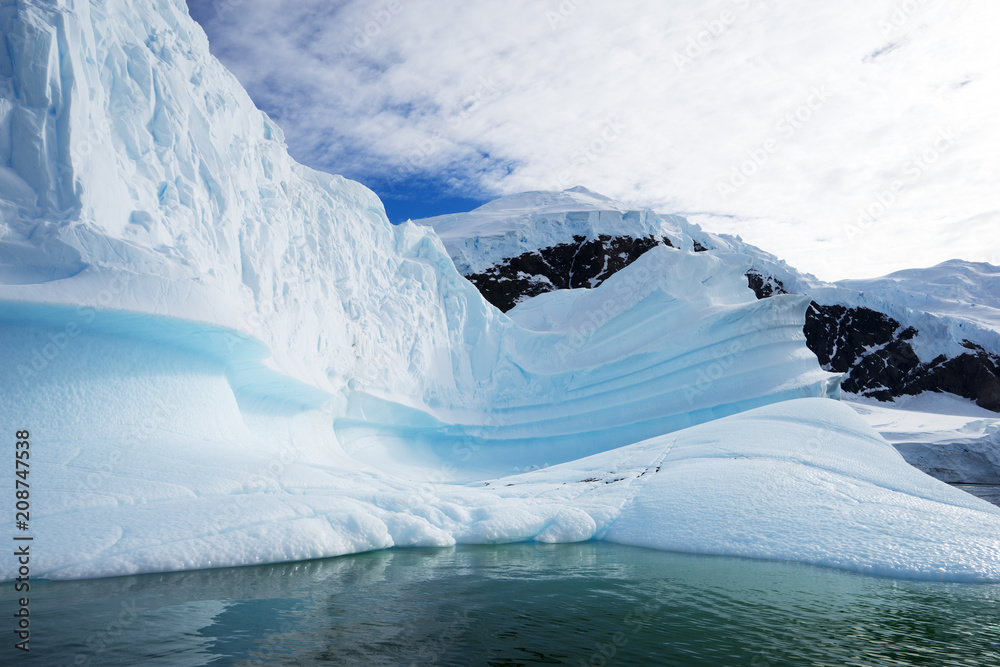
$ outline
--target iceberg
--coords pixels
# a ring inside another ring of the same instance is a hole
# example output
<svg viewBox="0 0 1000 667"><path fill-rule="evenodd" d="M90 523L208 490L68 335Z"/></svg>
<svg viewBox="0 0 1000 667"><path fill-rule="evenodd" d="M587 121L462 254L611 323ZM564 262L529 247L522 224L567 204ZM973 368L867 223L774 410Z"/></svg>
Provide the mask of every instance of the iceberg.
<svg viewBox="0 0 1000 667"><path fill-rule="evenodd" d="M209 52L207 40L181 1L58 3L3 5L0 73L0 407L2 433L29 432L32 576L82 578L319 558L395 546L601 539L673 550L795 560L894 576L1000 582L1000 510L913 469L838 398L840 376L822 370L801 333L807 297L783 294L760 302L746 286L747 257L734 253L695 253L677 227L674 244L654 248L597 287L547 293L502 314L462 277L437 233L418 224L390 225L376 195L359 184L306 168L290 159L280 131ZM10 552L0 560L0 579L17 575ZM0 518L14 526L14 506L5 503ZM11 498L16 482L8 475L0 487Z"/></svg>

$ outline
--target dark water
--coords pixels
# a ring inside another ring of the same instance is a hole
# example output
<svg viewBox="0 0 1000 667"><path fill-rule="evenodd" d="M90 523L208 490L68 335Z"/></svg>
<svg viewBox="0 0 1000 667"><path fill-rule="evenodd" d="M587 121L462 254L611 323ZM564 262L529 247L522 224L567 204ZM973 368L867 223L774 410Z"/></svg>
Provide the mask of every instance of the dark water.
<svg viewBox="0 0 1000 667"><path fill-rule="evenodd" d="M597 543L567 545L522 544L491 547L393 550L303 563L76 582L34 582L31 592L31 651L27 659L12 650L12 584L4 583L1 663L52 665L561 665L1000 665L1000 586L899 581L793 564L676 554Z"/></svg>
<svg viewBox="0 0 1000 667"><path fill-rule="evenodd" d="M1000 485L984 484L953 484L955 487L996 505L1000 505Z"/></svg>

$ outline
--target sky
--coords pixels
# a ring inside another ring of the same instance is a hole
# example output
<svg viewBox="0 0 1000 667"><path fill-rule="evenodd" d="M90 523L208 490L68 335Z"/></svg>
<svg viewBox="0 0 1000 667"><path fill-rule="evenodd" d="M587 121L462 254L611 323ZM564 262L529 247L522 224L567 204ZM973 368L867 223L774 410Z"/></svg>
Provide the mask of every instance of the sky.
<svg viewBox="0 0 1000 667"><path fill-rule="evenodd" d="M257 104L282 127L291 155L304 164L360 181L380 195L392 222L469 209L500 196L528 190L559 190L579 185L637 206L686 215L708 231L734 234L823 279L865 278L957 258L1000 265L1000 55L1000 4L992 0L843 0L834 4L796 0L507 0L500 2L457 0L187 0L192 15L204 26L214 53L237 77Z"/></svg>

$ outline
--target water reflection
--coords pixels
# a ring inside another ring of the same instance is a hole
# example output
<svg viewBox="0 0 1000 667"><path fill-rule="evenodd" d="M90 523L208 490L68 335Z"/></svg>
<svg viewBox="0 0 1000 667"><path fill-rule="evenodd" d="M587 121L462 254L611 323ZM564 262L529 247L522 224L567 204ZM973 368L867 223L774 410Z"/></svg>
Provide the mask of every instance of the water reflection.
<svg viewBox="0 0 1000 667"><path fill-rule="evenodd" d="M596 543L568 545L525 544L447 549L403 549L291 564L75 582L37 583L32 586L32 649L28 663L112 665L293 664L302 665L388 665L411 664L474 665L582 664L687 665L915 664L938 665L1000 664L1000 586L896 581L795 564L676 554ZM10 619L13 609L7 595L1 614ZM4 645L4 665L11 651Z"/></svg>

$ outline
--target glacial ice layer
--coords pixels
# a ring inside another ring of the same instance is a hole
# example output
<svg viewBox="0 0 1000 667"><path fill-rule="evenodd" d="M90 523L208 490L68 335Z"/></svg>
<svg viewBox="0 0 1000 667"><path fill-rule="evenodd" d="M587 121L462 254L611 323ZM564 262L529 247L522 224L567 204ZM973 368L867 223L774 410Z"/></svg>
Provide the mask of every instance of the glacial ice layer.
<svg viewBox="0 0 1000 667"><path fill-rule="evenodd" d="M53 578L93 577L324 557L392 546L601 539L665 549L795 560L892 575L960 580L1000 580L1000 510L918 473L836 400L838 377L822 371L802 340L803 297L786 295L758 302L745 284L745 259L659 246L597 287L542 295L504 316L459 275L436 233L414 225L391 226L376 195L356 183L297 165L287 154L280 131L211 55L204 35L179 0L109 1L0 4L0 343L0 430L30 430L32 575ZM16 565L9 551L0 559L0 579L15 576ZM0 493L13 498L14 476L5 475ZM15 522L9 502L0 511L5 526Z"/></svg>

